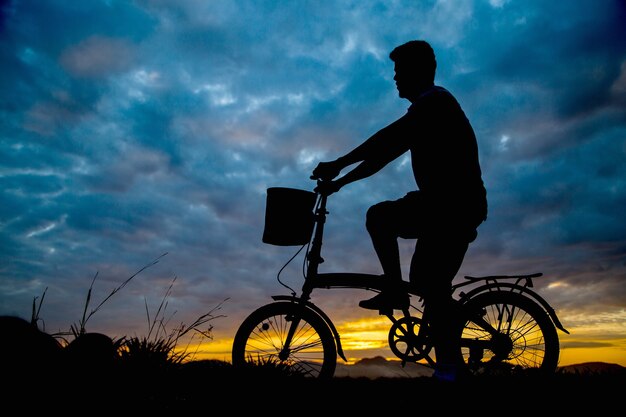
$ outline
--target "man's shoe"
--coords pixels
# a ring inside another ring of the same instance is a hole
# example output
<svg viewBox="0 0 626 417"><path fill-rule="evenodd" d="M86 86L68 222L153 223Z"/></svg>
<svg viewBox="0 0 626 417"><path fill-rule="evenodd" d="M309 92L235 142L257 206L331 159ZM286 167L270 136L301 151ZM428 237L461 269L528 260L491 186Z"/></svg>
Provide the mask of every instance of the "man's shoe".
<svg viewBox="0 0 626 417"><path fill-rule="evenodd" d="M408 309L409 305L409 298L408 294L402 293L391 294L391 293L382 292L370 299L360 301L359 306L366 309L382 311L396 309L401 310Z"/></svg>
<svg viewBox="0 0 626 417"><path fill-rule="evenodd" d="M432 376L435 380L443 382L464 382L468 380L471 376L470 372L464 367L460 365L448 364L439 364L435 366L435 370Z"/></svg>

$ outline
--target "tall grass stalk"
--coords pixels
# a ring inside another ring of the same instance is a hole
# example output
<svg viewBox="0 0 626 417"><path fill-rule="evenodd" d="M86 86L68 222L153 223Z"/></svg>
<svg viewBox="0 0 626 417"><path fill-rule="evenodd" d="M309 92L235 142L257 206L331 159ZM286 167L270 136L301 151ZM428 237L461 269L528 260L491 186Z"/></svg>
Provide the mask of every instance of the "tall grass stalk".
<svg viewBox="0 0 626 417"><path fill-rule="evenodd" d="M91 299L93 287L98 276L98 271L94 276L88 291L82 317L77 327L74 323L70 326L71 332L76 336L84 334L86 331L86 323L103 305L107 301L114 295L122 289L134 278L142 272L158 263L160 259L167 255L167 252L155 258L152 262L147 264L121 283L118 287L113 289L109 295L102 300L96 307L87 314Z"/></svg>
<svg viewBox="0 0 626 417"><path fill-rule="evenodd" d="M47 291L48 287L46 287L43 292L40 301L39 299L39 303L37 306L37 301L38 297L34 297L32 307L31 320L31 324L35 326L36 327L38 327L38 322L40 321L44 322L39 318L39 316L45 295ZM45 331L45 323L42 327L42 330Z"/></svg>
<svg viewBox="0 0 626 417"><path fill-rule="evenodd" d="M189 358L193 354L189 350L194 336L199 335L204 338L212 339L213 325L204 326L209 322L217 318L224 317L223 315L215 315L216 310L220 310L227 298L207 312L201 315L188 325L181 323L168 332L167 327L177 312L175 311L167 318L166 313L173 287L178 277L174 277L167 289L152 319L147 301L145 301L148 324L148 332L146 336L128 338L122 345L122 356L127 358L148 363L155 362L163 364L178 364ZM184 348L180 348L179 343L189 332L194 332Z"/></svg>
<svg viewBox="0 0 626 417"><path fill-rule="evenodd" d="M175 310L168 318L166 314L173 288L178 277L174 277L167 289L153 317L151 316L147 301L145 300L146 315L148 322L148 332L146 337L123 337L114 341L115 350L119 353L120 358L141 368L152 367L162 368L167 365L180 363L195 353L190 352L190 347L195 336L212 339L213 324L208 324L212 320L225 316L215 314L229 298L225 299L207 312L199 316L189 325L182 322L168 332L168 325L175 315ZM142 272L158 263L168 253L164 253L138 270L110 292L95 308L89 310L92 300L93 288L99 272L95 273L88 290L82 316L78 323L70 325L70 331L53 334L55 338L64 339L65 345L69 344L64 336L74 335L75 340L87 333L86 325L90 318L112 297L120 291L133 279ZM39 316L46 293L47 287L40 299L36 296L33 300L31 322L34 326L41 320ZM186 346L180 347L180 342L190 334Z"/></svg>

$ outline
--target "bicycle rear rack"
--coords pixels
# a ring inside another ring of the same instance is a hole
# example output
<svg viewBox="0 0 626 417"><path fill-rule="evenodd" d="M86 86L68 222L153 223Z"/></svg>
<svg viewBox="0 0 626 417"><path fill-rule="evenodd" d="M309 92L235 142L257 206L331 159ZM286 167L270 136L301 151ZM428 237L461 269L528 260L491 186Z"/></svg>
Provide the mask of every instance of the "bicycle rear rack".
<svg viewBox="0 0 626 417"><path fill-rule="evenodd" d="M492 291L502 291L506 290L530 297L540 304L546 311L552 319L557 328L567 334L570 333L561 323L553 307L542 297L536 292L530 289L534 286L532 279L543 276L543 273L539 273L516 275L494 275L477 277L471 276L465 276L466 281L453 286L453 291L468 285L479 282L484 280L484 284L478 286L467 292L461 291L459 293L461 300L470 298L481 292ZM500 282L503 280L514 280L514 282Z"/></svg>

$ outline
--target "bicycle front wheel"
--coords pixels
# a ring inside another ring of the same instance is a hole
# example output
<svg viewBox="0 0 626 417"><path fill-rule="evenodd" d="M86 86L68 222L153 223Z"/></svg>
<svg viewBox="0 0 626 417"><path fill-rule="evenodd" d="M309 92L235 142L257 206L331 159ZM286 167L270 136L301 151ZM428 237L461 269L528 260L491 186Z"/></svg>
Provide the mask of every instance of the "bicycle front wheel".
<svg viewBox="0 0 626 417"><path fill-rule="evenodd" d="M319 315L310 309L293 302L276 302L261 307L249 315L241 324L234 338L232 353L232 362L234 366L273 366L284 368L286 372L313 378L329 378L333 376L336 368L337 352L334 337L327 324ZM290 343L286 345L291 326L295 326Z"/></svg>
<svg viewBox="0 0 626 417"><path fill-rule="evenodd" d="M557 332L553 322L544 309L532 300L518 293L493 291L479 294L467 301L464 307L476 319L467 321L462 331L462 354L469 369L473 374L484 373L507 372L518 370L536 369L553 373L557 368L559 357L559 342ZM485 329L484 322L488 323L492 330Z"/></svg>

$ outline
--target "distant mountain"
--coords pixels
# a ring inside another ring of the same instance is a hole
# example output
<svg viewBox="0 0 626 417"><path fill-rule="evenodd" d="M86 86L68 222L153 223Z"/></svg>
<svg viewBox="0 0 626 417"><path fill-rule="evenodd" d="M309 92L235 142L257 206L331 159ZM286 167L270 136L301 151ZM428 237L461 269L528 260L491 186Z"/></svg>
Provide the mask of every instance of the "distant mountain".
<svg viewBox="0 0 626 417"><path fill-rule="evenodd" d="M377 356L372 358L365 358L358 361L352 365L346 365L340 362L337 363L337 367L335 373L335 377L364 378L377 378L381 377L386 378L399 377L410 378L427 376L431 376L433 372L432 368L417 363L409 362L403 366L401 360L388 360L381 356Z"/></svg>
<svg viewBox="0 0 626 417"><path fill-rule="evenodd" d="M576 364L559 367L559 370L569 373L584 374L595 374L626 375L626 367L617 364L601 362L585 362L587 363Z"/></svg>
<svg viewBox="0 0 626 417"><path fill-rule="evenodd" d="M404 378L427 377L432 375L433 371L431 368L422 364L411 363L407 363L403 366L400 360L388 360L381 356L377 356L372 358L364 358L351 365L346 365L338 361L335 373L335 377L364 378L388 378L399 377ZM563 372L583 375L595 374L626 375L626 367L617 364L600 362L588 362L586 363L562 366L557 369Z"/></svg>

